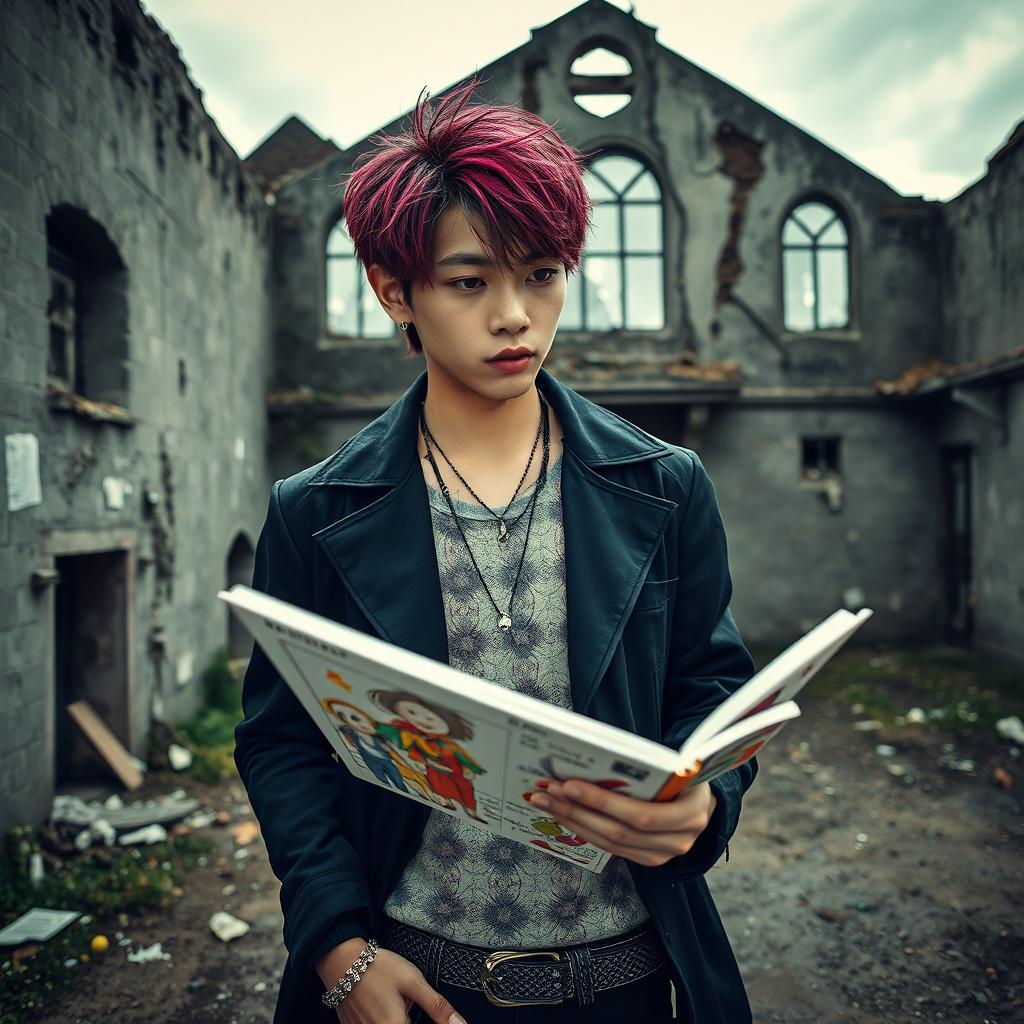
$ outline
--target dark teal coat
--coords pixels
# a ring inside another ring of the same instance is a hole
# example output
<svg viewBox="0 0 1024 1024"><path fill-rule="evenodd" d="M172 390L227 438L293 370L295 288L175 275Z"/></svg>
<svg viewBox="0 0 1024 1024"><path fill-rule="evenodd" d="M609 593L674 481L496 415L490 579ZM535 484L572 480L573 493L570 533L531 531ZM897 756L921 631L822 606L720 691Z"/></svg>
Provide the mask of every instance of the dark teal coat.
<svg viewBox="0 0 1024 1024"><path fill-rule="evenodd" d="M568 651L573 707L579 712L675 748L717 704L754 671L728 608L731 592L724 532L711 483L695 453L659 441L616 415L588 401L542 370L537 379L565 432L561 475L567 579ZM273 871L280 880L285 943L289 953L278 998L276 1021L337 1021L318 999L324 989L312 965L324 952L351 936L377 936L383 904L418 846L430 808L355 778L335 762L325 739L257 646L244 679L244 718L236 730L235 761L262 829ZM416 452L419 407L427 389L425 372L400 400L323 462L274 485L256 556L253 587L437 660L448 662L447 637L426 489ZM712 782L718 803L711 822L692 850L657 868L625 862L673 961L679 1019L704 1024L744 1024L751 1016L740 975L703 875L719 859L737 825L742 797L758 770L753 760Z"/></svg>

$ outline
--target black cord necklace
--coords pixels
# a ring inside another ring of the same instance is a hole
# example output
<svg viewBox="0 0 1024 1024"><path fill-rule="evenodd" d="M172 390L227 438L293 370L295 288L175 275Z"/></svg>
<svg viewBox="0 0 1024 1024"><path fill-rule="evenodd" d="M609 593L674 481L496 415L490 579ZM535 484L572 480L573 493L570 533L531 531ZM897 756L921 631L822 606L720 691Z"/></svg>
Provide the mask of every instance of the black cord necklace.
<svg viewBox="0 0 1024 1024"><path fill-rule="evenodd" d="M480 498L460 473L443 450L427 426L425 418L424 403L421 403L421 427L426 447L428 441L436 448L452 471L477 502L498 521L497 541L503 545L507 543L509 535L509 527L515 527L526 512L526 508L511 523L507 519L507 515L519 492L532 464L538 443L541 438L542 429L546 416L545 401L539 390L537 391L541 406L541 412L536 433L527 464L511 498L507 504L504 513L500 516Z"/></svg>
<svg viewBox="0 0 1024 1024"><path fill-rule="evenodd" d="M455 510L448 487L444 483L431 449L431 444L424 432L426 456L432 468L440 489L448 504L452 516L478 576L498 616L497 628L506 633L512 626L511 612L520 579L538 497L546 481L550 448L550 441L547 405L542 401L542 432L543 436L542 457L539 476L528 504L529 515L525 537L515 579L509 599L508 610L503 613L494 598L481 571L470 546L460 519ZM421 409L421 428L425 427L425 420Z"/></svg>

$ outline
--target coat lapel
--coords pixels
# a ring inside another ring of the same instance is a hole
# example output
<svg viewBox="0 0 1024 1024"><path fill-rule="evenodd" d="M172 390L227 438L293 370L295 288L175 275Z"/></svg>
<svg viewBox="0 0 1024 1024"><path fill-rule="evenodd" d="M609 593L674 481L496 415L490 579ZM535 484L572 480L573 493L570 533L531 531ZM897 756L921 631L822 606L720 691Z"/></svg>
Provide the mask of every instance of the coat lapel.
<svg viewBox="0 0 1024 1024"><path fill-rule="evenodd" d="M574 710L586 714L599 683L606 670L649 569L675 503L628 488L604 478L586 466L567 446L562 468L562 492L567 584L567 633L570 675Z"/></svg>

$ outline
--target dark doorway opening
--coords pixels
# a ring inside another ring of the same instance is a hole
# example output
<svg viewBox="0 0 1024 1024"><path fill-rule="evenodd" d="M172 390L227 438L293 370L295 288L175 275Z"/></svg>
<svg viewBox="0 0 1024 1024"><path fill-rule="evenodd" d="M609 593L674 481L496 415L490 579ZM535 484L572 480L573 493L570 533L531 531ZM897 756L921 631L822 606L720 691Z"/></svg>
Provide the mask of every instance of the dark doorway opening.
<svg viewBox="0 0 1024 1024"><path fill-rule="evenodd" d="M228 556L226 570L227 588L239 583L251 586L254 566L254 552L252 544L243 533L239 533L234 540ZM236 616L231 614L225 609L228 619L228 655L230 659L249 658L251 654L253 641L251 636Z"/></svg>
<svg viewBox="0 0 1024 1024"><path fill-rule="evenodd" d="M59 580L55 596L54 646L55 712L55 785L59 787L72 783L107 782L116 776L68 714L66 705L79 700L86 700L126 749L130 742L128 634L127 626L128 558L124 550L56 557Z"/></svg>
<svg viewBox="0 0 1024 1024"><path fill-rule="evenodd" d="M943 449L944 518L943 529L944 563L946 582L946 616L945 629L947 642L970 647L973 634L973 609L974 603L972 545L972 452L971 446L958 446Z"/></svg>

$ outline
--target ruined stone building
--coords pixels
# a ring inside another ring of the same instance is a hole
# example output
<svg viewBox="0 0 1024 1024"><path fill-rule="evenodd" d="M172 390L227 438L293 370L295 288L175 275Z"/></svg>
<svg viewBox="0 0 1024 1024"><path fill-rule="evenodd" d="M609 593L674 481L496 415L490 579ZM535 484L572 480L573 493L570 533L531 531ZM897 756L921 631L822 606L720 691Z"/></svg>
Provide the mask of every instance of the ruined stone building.
<svg viewBox="0 0 1024 1024"><path fill-rule="evenodd" d="M130 751L141 756L152 718L180 719L201 700L200 674L218 647L248 653L215 593L248 578L272 480L324 458L395 399L421 370L359 273L342 225L340 182L368 141L341 150L293 116L242 161L217 130L170 37L131 0L9 0L0 10L0 416L5 441L0 512L0 826L45 817L54 788L77 777L81 747L63 707L85 698ZM548 368L581 392L665 439L698 449L714 480L729 534L736 618L749 642L784 643L843 603L877 610L864 639L967 644L997 655L1024 659L1024 338L1024 125L1011 132L981 179L947 204L901 194L814 137L656 41L656 30L603 0L588 0L485 68L479 99L519 103L557 125L567 140L589 153L594 222L582 275L573 281Z"/></svg>

